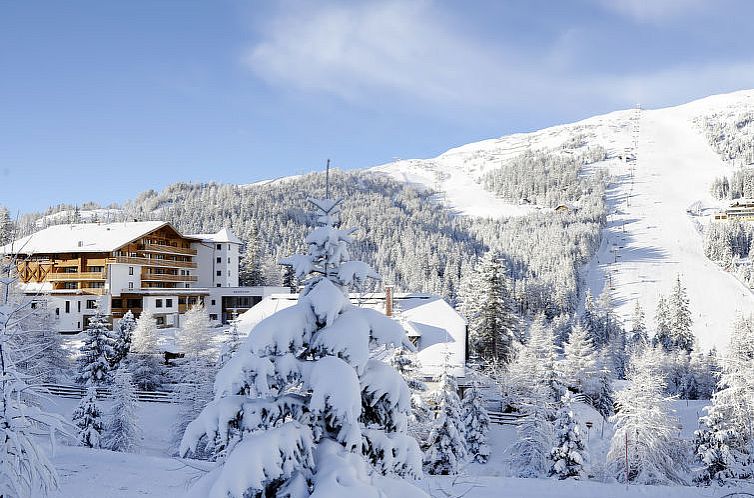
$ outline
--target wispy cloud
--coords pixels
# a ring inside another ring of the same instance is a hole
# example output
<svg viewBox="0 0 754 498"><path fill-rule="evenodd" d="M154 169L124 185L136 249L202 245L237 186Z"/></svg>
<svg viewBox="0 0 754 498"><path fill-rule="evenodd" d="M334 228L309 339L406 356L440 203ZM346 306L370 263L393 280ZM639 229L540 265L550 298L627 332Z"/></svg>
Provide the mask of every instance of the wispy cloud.
<svg viewBox="0 0 754 498"><path fill-rule="evenodd" d="M600 5L606 9L631 18L637 21L644 22L659 22L664 21L681 16L697 13L707 7L714 7L716 2L708 0L594 0Z"/></svg>
<svg viewBox="0 0 754 498"><path fill-rule="evenodd" d="M307 92L323 92L364 106L409 105L456 110L462 106L470 113L486 110L524 109L530 106L547 105L562 109L593 108L600 104L622 106L639 101L650 104L700 96L708 92L731 90L754 84L754 60L678 65L661 71L618 74L574 67L572 62L579 57L588 57L588 48L580 46L572 30L567 29L555 40L535 48L495 43L457 31L439 11L439 6L428 0L416 2L393 1L304 6L280 12L261 32L261 39L244 55L244 64L259 77L272 84ZM685 6L700 3L696 0L667 0L648 2L629 0L604 1L629 15L645 18L670 15Z"/></svg>

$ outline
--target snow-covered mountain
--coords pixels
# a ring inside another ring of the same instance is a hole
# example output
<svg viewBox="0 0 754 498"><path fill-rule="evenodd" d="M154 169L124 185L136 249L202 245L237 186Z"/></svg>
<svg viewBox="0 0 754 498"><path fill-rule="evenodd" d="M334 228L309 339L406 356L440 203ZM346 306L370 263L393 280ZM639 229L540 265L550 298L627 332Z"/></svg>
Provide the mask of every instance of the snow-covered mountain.
<svg viewBox="0 0 754 498"><path fill-rule="evenodd" d="M731 323L737 314L754 312L754 296L749 288L705 257L702 246L701 224L709 222L709 216L692 216L687 211L695 204L708 214L721 205L708 191L713 179L732 172L734 156L746 159L752 148L750 116L754 110L754 90L709 97L680 106L655 110L626 110L590 118L576 123L474 143L452 149L433 159L400 161L371 168L397 180L441 192L445 203L461 214L473 216L502 217L526 214L536 207L500 199L484 188L482 180L485 173L504 166L506 161L528 149L559 149L579 139L608 151L608 159L596 165L607 167L614 177L607 194L610 211L601 249L586 271L586 278L595 296L607 285L613 288L613 303L622 317L627 321L636 300L647 312L647 318L652 324L658 296L667 295L678 274L688 289L694 321L694 330L703 347L726 348ZM630 154L637 139L636 161L625 161L626 153Z"/></svg>

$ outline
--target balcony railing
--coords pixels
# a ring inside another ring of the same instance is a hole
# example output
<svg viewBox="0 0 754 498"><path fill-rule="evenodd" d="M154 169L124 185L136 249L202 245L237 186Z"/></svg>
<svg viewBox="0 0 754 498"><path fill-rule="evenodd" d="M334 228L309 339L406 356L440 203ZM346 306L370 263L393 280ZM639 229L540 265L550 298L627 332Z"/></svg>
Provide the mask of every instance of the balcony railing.
<svg viewBox="0 0 754 498"><path fill-rule="evenodd" d="M197 282L197 276L191 275L176 275L164 274L146 273L142 273L141 278L142 281L174 282Z"/></svg>
<svg viewBox="0 0 754 498"><path fill-rule="evenodd" d="M165 259L117 256L108 260L109 263L118 263L139 265L146 266L179 268L197 268L197 263L190 261L177 261Z"/></svg>
<svg viewBox="0 0 754 498"><path fill-rule="evenodd" d="M62 272L58 273L48 273L46 277L47 281L97 281L106 279L106 272L86 272L66 273Z"/></svg>
<svg viewBox="0 0 754 498"><path fill-rule="evenodd" d="M192 255L196 255L197 253L196 249L177 247L167 245L157 244L144 244L139 246L138 245L138 249L143 251L150 252L167 253L171 254Z"/></svg>

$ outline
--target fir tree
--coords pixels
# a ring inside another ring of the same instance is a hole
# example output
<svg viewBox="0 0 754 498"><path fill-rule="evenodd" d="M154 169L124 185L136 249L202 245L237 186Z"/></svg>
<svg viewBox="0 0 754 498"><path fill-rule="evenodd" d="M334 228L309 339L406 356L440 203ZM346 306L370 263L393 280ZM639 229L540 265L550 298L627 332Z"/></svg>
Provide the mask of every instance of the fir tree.
<svg viewBox="0 0 754 498"><path fill-rule="evenodd" d="M136 321L136 325L133 331L130 352L127 358L128 369L131 373L133 382L139 390L152 391L160 388L163 381L162 369L158 357L158 333L156 319L148 312L143 312Z"/></svg>
<svg viewBox="0 0 754 498"><path fill-rule="evenodd" d="M484 400L476 384L473 384L465 393L462 402L462 414L465 436L466 447L470 458L480 463L486 463L490 455L490 451L487 441L490 420L484 405Z"/></svg>
<svg viewBox="0 0 754 498"><path fill-rule="evenodd" d="M83 446L91 448L100 448L101 442L104 426L101 418L102 414L97 402L97 397L96 388L89 386L86 393L73 413L72 419L74 424L78 429L78 441Z"/></svg>
<svg viewBox="0 0 754 498"><path fill-rule="evenodd" d="M678 421L672 417L669 402L664 396L664 381L652 371L652 355L643 353L633 358L627 377L628 386L618 393L616 403L618 410L613 417L616 427L608 456L608 460L614 475L619 481L640 484L659 484L680 483L684 481L685 460L678 437Z"/></svg>
<svg viewBox="0 0 754 498"><path fill-rule="evenodd" d="M561 401L561 405L557 412L554 427L556 444L550 453L551 466L548 475L558 477L558 479L579 478L583 475L584 465L587 459L587 451L582 437L579 423L572 409L572 397L567 393Z"/></svg>
<svg viewBox="0 0 754 498"><path fill-rule="evenodd" d="M455 380L449 372L447 358L444 370L440 380L440 386L436 395L436 412L431 431L426 443L427 449L424 459L426 472L433 475L446 475L457 474L460 466L467 454L461 405L457 392L457 387Z"/></svg>
<svg viewBox="0 0 754 498"><path fill-rule="evenodd" d="M129 309L118 322L117 326L114 330L114 353L111 359L111 367L115 371L121 363L127 356L130 351L133 338L133 332L136 327L136 321L132 312Z"/></svg>
<svg viewBox="0 0 754 498"><path fill-rule="evenodd" d="M692 331L692 319L686 290L681 283L680 276L677 276L675 284L671 293L668 299L668 306L670 313L670 317L669 325L672 336L672 349L680 349L690 353L694 347L695 338Z"/></svg>
<svg viewBox="0 0 754 498"><path fill-rule="evenodd" d="M631 319L631 328L626 336L627 345L632 349L645 346L649 342L648 335L645 324L645 314L637 299Z"/></svg>
<svg viewBox="0 0 754 498"><path fill-rule="evenodd" d="M655 334L653 338L653 345L663 347L666 351L670 351L673 347L670 311L666 298L661 295L658 299L655 318L656 324Z"/></svg>
<svg viewBox="0 0 754 498"><path fill-rule="evenodd" d="M239 264L239 285L244 286L261 286L265 285L264 277L262 269L261 252L258 231L255 225L252 225L248 240L246 242L244 252Z"/></svg>
<svg viewBox="0 0 754 498"><path fill-rule="evenodd" d="M705 408L707 415L700 418L700 430L696 431L694 444L696 457L703 465L703 470L694 478L697 483L707 485L712 483L725 484L754 477L754 455L751 448L754 443L754 387L751 382L754 371L754 323L751 318L739 317L734 325L731 336L729 349L716 391L712 397L711 404Z"/></svg>
<svg viewBox="0 0 754 498"><path fill-rule="evenodd" d="M107 449L124 452L134 452L138 445L141 438L141 430L139 424L137 411L138 407L138 402L132 381L131 375L124 367L116 370L112 391L114 401L105 423L105 432L102 441L102 446Z"/></svg>
<svg viewBox="0 0 754 498"><path fill-rule="evenodd" d="M546 475L549 469L549 456L553 443L553 428L550 418L552 413L550 391L546 386L540 383L534 383L519 403L525 415L519 423L517 430L517 440L511 450L513 456L511 463L514 470L519 477L535 478Z"/></svg>
<svg viewBox="0 0 754 498"><path fill-rule="evenodd" d="M593 383L590 383L586 393L592 405L600 414L603 418L607 418L613 415L615 410L615 393L612 386L613 378L612 370L609 366L609 360L606 356L605 352L598 356L596 367L598 371Z"/></svg>
<svg viewBox="0 0 754 498"><path fill-rule="evenodd" d="M81 354L78 361L78 374L75 381L85 386L96 386L111 382L111 365L110 360L115 354L114 348L115 344L107 320L98 304L95 315L89 321L85 334L84 342L80 350Z"/></svg>
<svg viewBox="0 0 754 498"><path fill-rule="evenodd" d="M14 235L14 229L13 222L10 216L10 214L7 208L3 206L0 206L0 246L6 245L13 241Z"/></svg>
<svg viewBox="0 0 754 498"><path fill-rule="evenodd" d="M318 209L317 226L307 237L308 254L290 257L284 261L294 267L299 277L310 275L296 305L277 312L256 325L237 354L217 373L214 398L187 427L179 452L183 455L193 452L207 438L221 465L198 485L198 493L224 496L229 494L256 496L333 496L358 487L364 494L378 494L376 483L394 479L390 475L417 477L421 476L421 453L415 440L405 434L410 407L410 392L400 375L388 365L370 357L370 348L391 345L412 347L399 324L377 311L353 306L347 298L347 287L377 275L367 264L349 259L348 249L353 231L337 228L340 201L311 200ZM402 481L401 494L408 497L426 496L418 489ZM369 465L379 474L370 476Z"/></svg>
<svg viewBox="0 0 754 498"><path fill-rule="evenodd" d="M597 373L595 351L590 338L585 328L577 323L572 329L567 341L564 345L565 360L560 364L564 382L576 392L585 392L589 387L591 381Z"/></svg>

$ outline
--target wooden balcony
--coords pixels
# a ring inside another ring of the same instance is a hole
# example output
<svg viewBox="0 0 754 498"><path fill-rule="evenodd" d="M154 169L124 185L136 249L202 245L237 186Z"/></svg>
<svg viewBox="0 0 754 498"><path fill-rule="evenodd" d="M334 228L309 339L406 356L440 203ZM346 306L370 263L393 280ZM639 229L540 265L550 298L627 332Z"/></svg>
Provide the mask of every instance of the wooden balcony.
<svg viewBox="0 0 754 498"><path fill-rule="evenodd" d="M198 277L194 275L175 275L165 274L145 273L141 273L141 281L169 282L197 282Z"/></svg>
<svg viewBox="0 0 754 498"><path fill-rule="evenodd" d="M168 245L154 244L144 244L139 246L139 250L146 252L152 252L169 254L188 255L197 255L197 250L189 248L176 247Z"/></svg>
<svg viewBox="0 0 754 498"><path fill-rule="evenodd" d="M67 281L102 281L106 279L106 272L87 272L65 273L62 272L58 273L47 273L46 280L54 282Z"/></svg>
<svg viewBox="0 0 754 498"><path fill-rule="evenodd" d="M197 263L190 261L178 261L163 259L158 259L138 257L131 257L117 256L108 260L109 263L117 263L130 264L154 267L183 268L189 268L193 269L197 267Z"/></svg>

